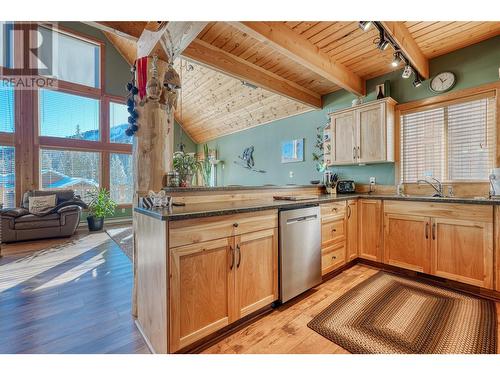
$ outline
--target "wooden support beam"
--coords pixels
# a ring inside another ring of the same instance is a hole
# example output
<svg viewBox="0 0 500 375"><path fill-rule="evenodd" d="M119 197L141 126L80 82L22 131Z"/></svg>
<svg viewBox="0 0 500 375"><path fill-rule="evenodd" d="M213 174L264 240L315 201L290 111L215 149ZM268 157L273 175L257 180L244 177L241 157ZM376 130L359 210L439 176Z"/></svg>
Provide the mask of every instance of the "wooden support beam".
<svg viewBox="0 0 500 375"><path fill-rule="evenodd" d="M421 76L425 79L429 79L429 63L427 57L425 56L405 25L401 22L383 21L381 23L385 30L398 45L403 53L407 56L409 60Z"/></svg>
<svg viewBox="0 0 500 375"><path fill-rule="evenodd" d="M365 83L363 79L329 56L303 36L295 32L283 22L243 22L229 22L241 31L266 44L293 60L343 88L358 95L365 95Z"/></svg>
<svg viewBox="0 0 500 375"><path fill-rule="evenodd" d="M137 53L138 57L149 56L156 46L160 42L169 60L174 61L182 52L196 37L205 27L208 22L180 22L174 21L172 22L156 23L156 30L152 30L153 26L148 23L137 42Z"/></svg>
<svg viewBox="0 0 500 375"><path fill-rule="evenodd" d="M241 80L245 81L270 91L284 96L316 108L322 108L322 101L320 95L293 82L285 79L260 67L214 46L199 39L195 39L182 53L183 57L197 62Z"/></svg>
<svg viewBox="0 0 500 375"><path fill-rule="evenodd" d="M104 32L117 35L128 40L137 41L141 35L148 22L140 21L85 21L84 23L88 25L98 29Z"/></svg>

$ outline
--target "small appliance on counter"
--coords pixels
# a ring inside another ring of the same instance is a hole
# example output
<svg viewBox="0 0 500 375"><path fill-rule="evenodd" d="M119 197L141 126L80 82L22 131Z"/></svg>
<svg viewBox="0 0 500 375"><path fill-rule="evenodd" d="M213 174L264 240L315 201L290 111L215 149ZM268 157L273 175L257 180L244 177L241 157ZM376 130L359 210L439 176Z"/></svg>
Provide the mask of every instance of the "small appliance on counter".
<svg viewBox="0 0 500 375"><path fill-rule="evenodd" d="M355 184L353 180L342 180L338 182L337 187L337 193L342 194L350 194L355 193Z"/></svg>

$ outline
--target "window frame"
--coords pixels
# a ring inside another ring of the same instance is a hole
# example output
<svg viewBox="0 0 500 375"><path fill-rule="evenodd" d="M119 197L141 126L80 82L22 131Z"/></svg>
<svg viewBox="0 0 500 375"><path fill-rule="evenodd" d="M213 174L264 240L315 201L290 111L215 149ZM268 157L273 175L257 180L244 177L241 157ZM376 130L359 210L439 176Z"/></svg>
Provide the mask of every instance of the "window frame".
<svg viewBox="0 0 500 375"><path fill-rule="evenodd" d="M500 167L500 83L494 82L470 88L453 91L448 93L427 98L397 105L395 115L395 160L396 164L395 173L395 184L403 183L410 186L418 184L416 183L401 182L402 175L401 154L401 115L442 107L453 104L466 102L488 97L495 96L495 103L496 117L495 121L496 129L495 140L496 138L495 163L494 168ZM448 185L457 185L472 184L489 185L489 181L471 181L462 180L458 181L442 181Z"/></svg>

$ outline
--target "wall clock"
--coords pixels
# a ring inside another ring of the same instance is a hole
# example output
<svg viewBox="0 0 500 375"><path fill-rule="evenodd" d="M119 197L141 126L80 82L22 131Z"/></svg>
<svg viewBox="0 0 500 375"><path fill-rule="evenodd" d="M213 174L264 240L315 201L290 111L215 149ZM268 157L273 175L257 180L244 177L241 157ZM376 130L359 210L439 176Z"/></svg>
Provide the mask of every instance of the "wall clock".
<svg viewBox="0 0 500 375"><path fill-rule="evenodd" d="M450 72L441 72L432 79L430 83L430 90L436 93L442 93L447 91L451 89L455 85L456 81L456 77L454 73Z"/></svg>

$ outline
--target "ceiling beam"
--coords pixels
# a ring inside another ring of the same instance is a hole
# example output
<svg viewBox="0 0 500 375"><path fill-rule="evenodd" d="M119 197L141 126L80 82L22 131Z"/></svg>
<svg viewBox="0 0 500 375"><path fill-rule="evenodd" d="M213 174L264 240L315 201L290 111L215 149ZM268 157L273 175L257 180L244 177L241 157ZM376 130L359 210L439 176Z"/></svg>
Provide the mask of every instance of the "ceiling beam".
<svg viewBox="0 0 500 375"><path fill-rule="evenodd" d="M114 34L132 41L137 41L148 22L140 21L85 21L84 23L88 25L110 34Z"/></svg>
<svg viewBox="0 0 500 375"><path fill-rule="evenodd" d="M422 52L420 48L403 22L383 21L381 23L384 29L397 44L413 66L424 79L429 79L429 63L427 57Z"/></svg>
<svg viewBox="0 0 500 375"><path fill-rule="evenodd" d="M322 100L319 94L307 89L296 83L288 80L264 69L247 61L199 39L195 39L184 51L181 55L184 57L241 80L250 83L267 90L300 102L316 108L322 108Z"/></svg>
<svg viewBox="0 0 500 375"><path fill-rule="evenodd" d="M355 94L365 96L365 83L363 79L329 56L303 36L295 32L283 22L244 22L230 22L230 24L239 29L239 30L268 45L291 59L313 71L326 79Z"/></svg>

